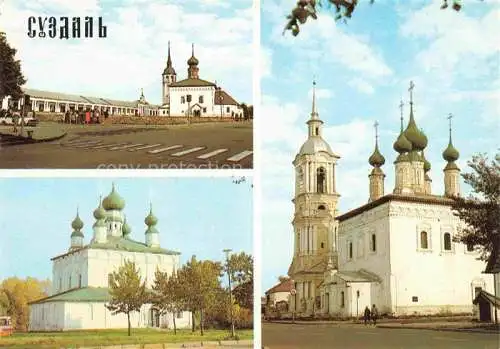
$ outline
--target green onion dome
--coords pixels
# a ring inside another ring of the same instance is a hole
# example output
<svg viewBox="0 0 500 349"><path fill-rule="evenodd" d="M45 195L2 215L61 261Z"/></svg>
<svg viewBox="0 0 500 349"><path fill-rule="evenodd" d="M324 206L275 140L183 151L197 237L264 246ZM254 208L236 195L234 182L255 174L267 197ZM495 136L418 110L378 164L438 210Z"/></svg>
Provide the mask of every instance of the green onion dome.
<svg viewBox="0 0 500 349"><path fill-rule="evenodd" d="M385 163L385 159L384 157L380 152L378 148L378 144L376 144L375 149L371 156L369 158L369 164L372 166L376 167L380 167L384 165Z"/></svg>
<svg viewBox="0 0 500 349"><path fill-rule="evenodd" d="M457 149L452 145L451 138L450 139L449 143L447 147L443 152L442 155L444 159L445 160L449 162L453 162L457 160L459 157L459 153Z"/></svg>
<svg viewBox="0 0 500 349"><path fill-rule="evenodd" d="M106 212L103 207L102 204L102 200L100 200L99 207L94 210L93 215L96 220L100 220L105 218L106 214Z"/></svg>
<svg viewBox="0 0 500 349"><path fill-rule="evenodd" d="M422 155L421 155L424 162L424 172L426 173L431 170L431 165L430 163L426 158L423 151L422 150Z"/></svg>
<svg viewBox="0 0 500 349"><path fill-rule="evenodd" d="M105 210L122 210L125 206L125 202L123 198L116 192L114 184L113 184L111 193L103 200L102 204Z"/></svg>
<svg viewBox="0 0 500 349"><path fill-rule="evenodd" d="M404 133L405 132L401 132L396 141L394 142L393 147L394 150L401 154L401 153L408 152L412 150L412 146L411 142L407 139Z"/></svg>
<svg viewBox="0 0 500 349"><path fill-rule="evenodd" d="M429 161L424 157L423 156L424 164L424 172L426 172L430 171L431 167L431 165Z"/></svg>
<svg viewBox="0 0 500 349"><path fill-rule="evenodd" d="M198 59L193 55L193 56L192 56L188 59L187 64L190 66L194 65L198 65L199 63Z"/></svg>
<svg viewBox="0 0 500 349"><path fill-rule="evenodd" d="M131 227L127 224L126 217L123 225L122 227L122 231L124 237L125 237L129 235L130 235L131 231Z"/></svg>
<svg viewBox="0 0 500 349"><path fill-rule="evenodd" d="M154 226L157 224L158 220L153 214L152 211L152 204L150 210L150 211L147 217L146 217L144 221L147 226L149 227Z"/></svg>
<svg viewBox="0 0 500 349"><path fill-rule="evenodd" d="M404 133L407 139L411 142L413 150L421 151L427 146L428 140L426 136L423 132L419 130L415 122L413 115L413 111L411 109L410 115L410 119L407 127Z"/></svg>
<svg viewBox="0 0 500 349"><path fill-rule="evenodd" d="M74 230L78 231L82 229L84 225L83 221L80 218L78 212L77 215L73 221L72 221L71 225Z"/></svg>

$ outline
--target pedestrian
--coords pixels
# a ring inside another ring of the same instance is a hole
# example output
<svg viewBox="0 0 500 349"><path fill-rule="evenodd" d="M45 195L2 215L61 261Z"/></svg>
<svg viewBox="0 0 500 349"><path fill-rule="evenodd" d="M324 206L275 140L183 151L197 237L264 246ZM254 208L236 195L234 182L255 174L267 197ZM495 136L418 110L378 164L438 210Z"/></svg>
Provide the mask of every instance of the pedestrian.
<svg viewBox="0 0 500 349"><path fill-rule="evenodd" d="M364 323L366 327L367 324L370 320L370 314L371 316L370 310L368 306L366 306L364 312Z"/></svg>
<svg viewBox="0 0 500 349"><path fill-rule="evenodd" d="M373 324L376 325L376 321L378 316L378 310L375 304L372 305L371 313L371 317L373 321Z"/></svg>

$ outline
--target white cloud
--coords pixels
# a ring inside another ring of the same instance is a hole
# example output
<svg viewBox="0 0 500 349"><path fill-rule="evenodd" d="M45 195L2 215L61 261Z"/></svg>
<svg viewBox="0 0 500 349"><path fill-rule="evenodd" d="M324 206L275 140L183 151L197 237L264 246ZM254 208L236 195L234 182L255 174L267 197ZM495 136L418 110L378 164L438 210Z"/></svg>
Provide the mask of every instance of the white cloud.
<svg viewBox="0 0 500 349"><path fill-rule="evenodd" d="M360 78L354 78L350 80L349 79L348 85L356 89L360 92L367 94L372 94L374 93L374 89L372 85L366 81Z"/></svg>
<svg viewBox="0 0 500 349"><path fill-rule="evenodd" d="M200 0L166 4L162 1L126 1L105 9L106 3L99 3L95 0L74 1L52 0L48 1L34 0L26 3L8 0L3 7L4 30L11 45L18 49L17 57L21 59L23 72L28 81L27 87L121 99L134 99L138 97L140 88L144 87L146 98L153 103L161 103L161 74L165 66L168 40L172 42L172 59L180 81L187 76L187 60L191 54L191 43L195 42L195 53L200 62L200 77L220 84L239 101L251 103L253 66L252 57L252 33L253 23L250 0L239 1L237 5L245 5L249 8L231 9L237 16L218 6L210 6ZM108 29L108 37L104 39L66 40L54 39L31 39L27 37L27 18L32 15L52 14L53 8L60 8L61 14L81 16L92 10L94 16L102 16ZM219 0L211 5L222 4Z"/></svg>
<svg viewBox="0 0 500 349"><path fill-rule="evenodd" d="M271 77L272 65L272 50L269 49L262 46L261 45L260 56L260 75L261 79L263 78L267 78Z"/></svg>
<svg viewBox="0 0 500 349"><path fill-rule="evenodd" d="M464 60L468 61L473 60L474 64L467 66L478 68L485 64L484 59L497 57L496 64L498 70L498 55L500 48L496 33L500 33L500 9L496 8L479 18L472 18L463 13L459 15L453 11L444 11L439 8L439 1L435 1L418 11L412 12L400 29L401 35L412 38L422 38L429 40L429 44L416 57L417 61L428 71L436 71L444 75L452 73L462 65ZM474 74L477 75L478 71L474 69Z"/></svg>
<svg viewBox="0 0 500 349"><path fill-rule="evenodd" d="M323 88L316 88L316 98L319 99L326 99L331 98L334 96L334 92L332 90ZM312 93L313 89L311 88L308 93L309 99L312 100Z"/></svg>

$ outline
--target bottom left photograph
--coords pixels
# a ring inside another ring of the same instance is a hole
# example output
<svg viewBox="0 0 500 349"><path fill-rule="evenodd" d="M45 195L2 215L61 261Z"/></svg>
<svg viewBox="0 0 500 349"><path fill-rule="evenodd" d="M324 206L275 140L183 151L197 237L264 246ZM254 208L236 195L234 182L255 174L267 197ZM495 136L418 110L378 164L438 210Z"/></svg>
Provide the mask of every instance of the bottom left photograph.
<svg viewBox="0 0 500 349"><path fill-rule="evenodd" d="M18 348L108 347L127 344L139 348L164 348L171 344L185 346L217 346L253 348L253 292L252 179L248 177L167 177L159 178L0 178L0 228L2 232L0 249L0 346Z"/></svg>

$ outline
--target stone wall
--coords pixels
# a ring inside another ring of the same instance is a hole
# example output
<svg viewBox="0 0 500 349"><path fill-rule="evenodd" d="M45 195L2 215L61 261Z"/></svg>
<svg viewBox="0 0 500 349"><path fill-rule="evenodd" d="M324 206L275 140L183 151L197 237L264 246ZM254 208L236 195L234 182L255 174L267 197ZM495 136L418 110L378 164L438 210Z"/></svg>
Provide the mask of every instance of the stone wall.
<svg viewBox="0 0 500 349"><path fill-rule="evenodd" d="M183 117L150 116L129 116L113 115L115 116L110 116L106 119L100 118L102 123L106 124L131 125L166 125L187 124L187 118ZM63 113L51 113L37 112L36 116L40 121L51 122L60 122L63 118ZM230 122L234 120L230 118L204 117L203 118L197 117L193 117L189 119L191 123L223 122Z"/></svg>

